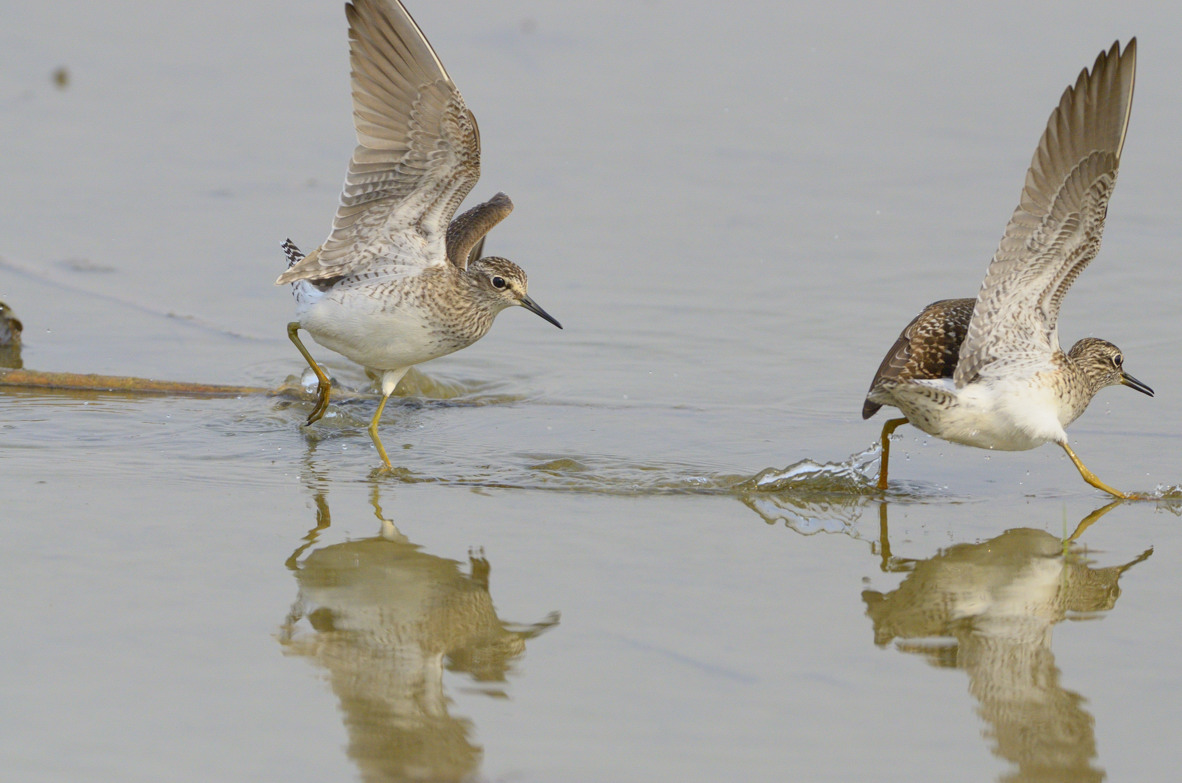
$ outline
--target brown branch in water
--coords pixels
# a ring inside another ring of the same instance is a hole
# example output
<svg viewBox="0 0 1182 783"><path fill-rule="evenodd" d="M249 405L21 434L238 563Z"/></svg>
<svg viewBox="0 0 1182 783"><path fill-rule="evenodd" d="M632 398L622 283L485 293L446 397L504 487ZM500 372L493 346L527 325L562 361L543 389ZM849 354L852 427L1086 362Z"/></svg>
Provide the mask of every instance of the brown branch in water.
<svg viewBox="0 0 1182 783"><path fill-rule="evenodd" d="M285 396L293 392L303 397L302 390L283 387L274 390L256 387L222 385L158 380L132 377L38 371L0 368L0 390L9 389L110 392L118 394L208 397L232 397L252 395Z"/></svg>
<svg viewBox="0 0 1182 783"><path fill-rule="evenodd" d="M7 391L43 391L103 393L128 396L168 396L226 398L261 395L301 400L309 397L297 382L288 381L277 389L157 380L133 377L55 372L45 372L23 369L20 353L23 324L4 302L0 302L0 393ZM344 398L361 395L344 389ZM337 400L342 399L342 390L335 388Z"/></svg>
<svg viewBox="0 0 1182 783"><path fill-rule="evenodd" d="M245 396L266 396L298 401L315 399L315 394L305 390L296 378L290 378L277 388L223 385L176 381L165 381L136 377L39 371L0 367L0 393L24 391L99 393L121 396L167 396L205 398L233 398ZM379 395L363 390L355 390L333 383L333 401L338 402L356 399L377 399Z"/></svg>

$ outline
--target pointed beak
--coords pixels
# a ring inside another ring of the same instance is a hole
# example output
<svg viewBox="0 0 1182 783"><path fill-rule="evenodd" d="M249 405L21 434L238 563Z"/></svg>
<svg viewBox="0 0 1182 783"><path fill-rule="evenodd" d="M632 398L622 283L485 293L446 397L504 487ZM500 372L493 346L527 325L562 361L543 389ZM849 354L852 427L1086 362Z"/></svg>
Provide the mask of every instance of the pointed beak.
<svg viewBox="0 0 1182 783"><path fill-rule="evenodd" d="M1154 392L1150 387L1128 374L1121 371L1120 383L1153 398Z"/></svg>
<svg viewBox="0 0 1182 783"><path fill-rule="evenodd" d="M556 319L551 316L538 305L527 295L520 298L520 305L524 308L532 312L561 329L563 328L561 324Z"/></svg>

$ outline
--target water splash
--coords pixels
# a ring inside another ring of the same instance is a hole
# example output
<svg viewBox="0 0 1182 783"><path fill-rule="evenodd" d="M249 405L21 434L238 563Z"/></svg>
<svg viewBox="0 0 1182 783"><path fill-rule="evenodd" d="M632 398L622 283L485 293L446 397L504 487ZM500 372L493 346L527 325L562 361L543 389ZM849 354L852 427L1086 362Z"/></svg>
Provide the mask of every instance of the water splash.
<svg viewBox="0 0 1182 783"><path fill-rule="evenodd" d="M881 449L877 443L865 450L852 455L840 463L820 463L807 458L781 469L769 468L741 484L738 488L747 491L774 493L801 491L825 493L846 493L861 494L875 490L876 477L869 470L881 457Z"/></svg>
<svg viewBox="0 0 1182 783"><path fill-rule="evenodd" d="M808 518L832 518L836 509L882 495L876 488L876 474L868 470L878 459L877 445L840 463L819 463L808 458L782 469L770 468L750 477L713 471L703 466L686 463L638 463L607 455L569 455L538 453L498 454L495 460L466 465L462 476L399 471L397 479L409 483L436 483L495 488L534 489L595 494L637 496L677 494L734 495L769 520L781 516L773 511L774 505L787 503L801 509L809 508ZM835 512L854 520L860 513Z"/></svg>
<svg viewBox="0 0 1182 783"><path fill-rule="evenodd" d="M1158 484L1152 492L1145 495L1143 499L1157 501L1157 507L1168 511L1177 516L1182 516L1182 485L1174 485Z"/></svg>
<svg viewBox="0 0 1182 783"><path fill-rule="evenodd" d="M822 518L825 529L844 528L862 513L852 508L884 494L876 488L876 471L870 470L880 456L877 445L837 463L821 463L807 458L784 468L767 468L753 476L728 473L700 464L671 462L641 463L606 454L575 454L516 452L483 455L472 451L459 473L453 456L442 453L424 463L406 464L385 478L406 483L426 483L504 489L523 489L625 496L648 496L682 494L734 496L771 522L790 516L802 531L815 532ZM338 406L339 421L324 420L319 428L305 431L305 437L316 441L333 439L342 431L352 430L348 404Z"/></svg>
<svg viewBox="0 0 1182 783"><path fill-rule="evenodd" d="M852 455L842 462L822 463L806 458L784 468L769 468L738 484L734 488L742 502L762 517L768 525L782 524L801 534L834 533L857 535L855 527L871 497L880 494L876 487L876 473L871 470L880 458L880 447L875 443L867 449Z"/></svg>

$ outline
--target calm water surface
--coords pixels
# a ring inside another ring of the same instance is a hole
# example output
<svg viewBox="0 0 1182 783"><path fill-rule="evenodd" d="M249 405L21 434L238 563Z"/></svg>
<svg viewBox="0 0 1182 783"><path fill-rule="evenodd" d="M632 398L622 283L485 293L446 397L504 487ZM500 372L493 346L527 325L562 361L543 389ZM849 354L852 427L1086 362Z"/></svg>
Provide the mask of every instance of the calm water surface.
<svg viewBox="0 0 1182 783"><path fill-rule="evenodd" d="M1182 484L1182 340L1178 309L1182 14L1162 4L991 5L988 10L805 8L791 4L439 2L411 6L481 123L486 165L475 199L504 189L518 207L488 242L530 272L531 294L567 327L560 333L521 311L506 312L482 343L427 366L408 396L387 408L382 435L401 474L382 478L365 429L374 401L341 402L318 427L300 430L309 403L261 396L214 400L25 392L0 394L0 765L5 780L1086 780L1167 780L1181 764L1177 603L1182 520L1169 500L1106 506L1055 447L1004 455L957 447L902 429L889 494L870 493L856 470L882 424L858 417L868 379L901 326L932 299L973 295L1013 206L1038 135L1064 87L1114 39L1139 36L1139 75L1130 131L1101 256L1071 291L1060 322L1064 343L1092 333L1117 342L1156 398L1109 389L1071 430L1076 451L1105 482L1143 493ZM285 336L291 297L273 285L285 236L312 247L326 235L351 144L344 19L337 2L183 6L28 4L0 11L0 296L25 322L25 367L275 387L304 369ZM325 356L344 384L365 385L361 371ZM745 481L769 469L784 480L761 492Z"/></svg>

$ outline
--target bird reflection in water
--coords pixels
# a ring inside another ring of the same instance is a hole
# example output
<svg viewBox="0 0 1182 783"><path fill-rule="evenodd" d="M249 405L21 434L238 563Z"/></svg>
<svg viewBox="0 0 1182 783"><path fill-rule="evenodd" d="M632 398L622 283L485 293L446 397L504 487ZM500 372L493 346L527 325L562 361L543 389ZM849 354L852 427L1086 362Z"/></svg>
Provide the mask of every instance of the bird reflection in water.
<svg viewBox="0 0 1182 783"><path fill-rule="evenodd" d="M381 526L380 536L314 548L318 534L330 525L330 513L323 493L316 493L317 525L287 561L299 584L299 593L279 636L286 654L308 657L324 668L340 704L349 738L347 753L359 769L363 780L461 780L470 778L479 768L482 750L472 742L470 720L451 716L442 680L444 669L469 675L490 695L501 696L513 660L524 652L526 642L559 622L557 612L537 624L516 626L499 619L489 593L489 565L482 555L470 554L468 574L455 561L428 554L407 540L382 513L374 486L373 505Z"/></svg>
<svg viewBox="0 0 1182 783"><path fill-rule="evenodd" d="M908 573L899 587L888 593L867 590L861 594L873 623L875 644L925 656L933 666L964 669L970 679L969 691L979 703L978 713L989 726L983 733L994 742L993 753L1018 767L1000 778L1005 781L1100 781L1107 775L1093 764L1097 754L1093 720L1081 695L1063 688L1051 648L1052 628L1066 618L1086 618L1113 608L1120 594L1118 582L1123 573L1153 554L1150 548L1124 565L1096 568L1072 541L1086 527L1117 504L1112 503L1087 516L1066 543L1042 530L1013 529L981 544L957 544L926 560L898 559L891 554L886 521L886 504L881 505L881 553L883 570Z"/></svg>

